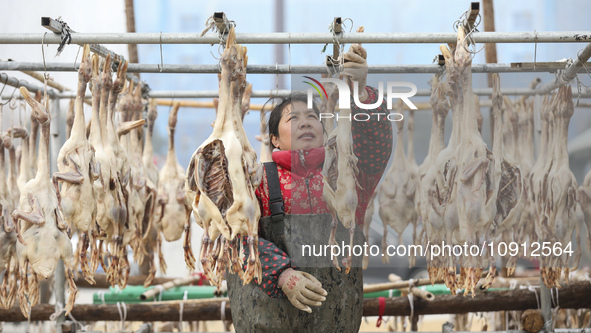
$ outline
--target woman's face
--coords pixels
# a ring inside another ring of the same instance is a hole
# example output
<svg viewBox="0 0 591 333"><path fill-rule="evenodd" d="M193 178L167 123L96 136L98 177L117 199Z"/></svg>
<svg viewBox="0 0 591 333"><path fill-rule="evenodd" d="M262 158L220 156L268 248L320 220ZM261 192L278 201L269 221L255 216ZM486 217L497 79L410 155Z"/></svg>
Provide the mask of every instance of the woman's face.
<svg viewBox="0 0 591 333"><path fill-rule="evenodd" d="M290 150L307 149L321 147L324 141L323 132L323 128L318 116L313 109L308 110L305 102L297 101L287 105L284 109L279 124L278 129L279 137L271 135L272 143L281 150Z"/></svg>

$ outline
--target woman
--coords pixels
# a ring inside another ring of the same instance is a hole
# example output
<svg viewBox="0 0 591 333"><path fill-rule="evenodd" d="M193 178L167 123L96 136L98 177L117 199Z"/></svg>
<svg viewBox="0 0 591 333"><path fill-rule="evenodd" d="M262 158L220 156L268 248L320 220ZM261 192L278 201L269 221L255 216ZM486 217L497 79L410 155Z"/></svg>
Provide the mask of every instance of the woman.
<svg viewBox="0 0 591 333"><path fill-rule="evenodd" d="M315 104L312 110L307 109L306 95L293 95L275 106L268 120L273 163L265 163L265 175L256 193L261 206L262 217L259 224L259 254L263 272L261 281L254 281L244 286L235 274L227 274L233 321L237 332L358 332L362 318L363 300L361 259L353 260L353 267L348 274L334 267L328 255L313 262L305 261L294 262L294 256L301 256L292 243L310 243L328 244L332 218L322 195L323 187L323 177L321 173L325 156L323 127L319 119L319 109ZM364 242L362 231L363 219L368 203L384 171L390 156L392 141L392 127L389 119L382 117L371 117L369 121L352 121L353 151L358 159L358 205L355 219L359 225L354 239L357 244ZM377 90L365 86L367 73L366 52L360 45L353 45L345 55L345 70L341 73L354 81L359 82L359 99L365 104L371 104L377 101ZM351 113L386 113L385 101L376 110L362 110L356 107L351 98ZM337 239L345 239L348 245L348 232L339 222Z"/></svg>

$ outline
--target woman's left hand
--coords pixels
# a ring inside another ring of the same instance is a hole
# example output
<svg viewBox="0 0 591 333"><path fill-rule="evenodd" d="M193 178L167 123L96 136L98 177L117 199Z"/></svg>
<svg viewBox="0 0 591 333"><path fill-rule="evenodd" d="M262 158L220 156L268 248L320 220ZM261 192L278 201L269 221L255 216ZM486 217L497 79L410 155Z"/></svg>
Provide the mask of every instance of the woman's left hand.
<svg viewBox="0 0 591 333"><path fill-rule="evenodd" d="M352 44L348 52L343 54L344 62L344 69L341 73L341 75L349 77L353 81L357 81L359 85L359 90L360 100L366 100L361 96L366 94L365 89L367 80L368 68L366 59L367 57L367 53L365 49L359 44Z"/></svg>

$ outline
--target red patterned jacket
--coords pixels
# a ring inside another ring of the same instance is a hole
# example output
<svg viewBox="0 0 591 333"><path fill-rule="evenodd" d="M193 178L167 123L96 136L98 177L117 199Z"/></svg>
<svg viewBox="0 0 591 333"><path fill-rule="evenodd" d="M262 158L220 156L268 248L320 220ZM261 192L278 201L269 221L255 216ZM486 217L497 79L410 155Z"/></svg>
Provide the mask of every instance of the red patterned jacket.
<svg viewBox="0 0 591 333"><path fill-rule="evenodd" d="M352 121L353 150L358 160L359 173L357 177L362 189L358 191L358 206L356 212L356 221L359 226L363 226L365 212L370 198L374 191L386 167L392 151L392 124L386 117L387 112L385 100L377 110L364 110L357 108L351 99L352 116L358 113L385 113L379 118L373 114L368 121ZM272 157L277 166L284 206L285 214L320 214L329 213L326 203L322 196L323 186L321 173L324 160L324 147L297 151L281 151L273 152ZM286 253L267 240L259 238L259 254L262 266L263 277L259 287L271 297L284 297L283 291L277 287L278 277L284 269L291 267L289 258ZM269 194L267 180L265 176L256 192L260 204L263 217L272 215L269 208ZM373 87L365 87L369 95L367 105L377 102L376 91ZM303 164L296 162L292 169L292 161L304 160ZM358 118L366 120L363 116ZM304 159L299 159L302 154Z"/></svg>

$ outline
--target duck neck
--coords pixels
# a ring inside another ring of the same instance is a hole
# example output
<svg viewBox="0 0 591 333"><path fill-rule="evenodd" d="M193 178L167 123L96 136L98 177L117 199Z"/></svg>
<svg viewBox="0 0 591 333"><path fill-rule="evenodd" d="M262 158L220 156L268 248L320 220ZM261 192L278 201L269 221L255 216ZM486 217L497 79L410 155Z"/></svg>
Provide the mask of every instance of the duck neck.
<svg viewBox="0 0 591 333"><path fill-rule="evenodd" d="M50 172L49 149L50 127L50 123L48 120L46 124L41 124L41 133L42 133L40 142L39 146L38 161L37 167L38 169L37 173L37 177L43 177L48 180L50 179Z"/></svg>
<svg viewBox="0 0 591 333"><path fill-rule="evenodd" d="M87 84L87 82L82 79L79 79L78 86L77 94L74 108L75 112L74 120L71 131L70 137L77 139L86 138L86 126L84 114L84 110L83 106Z"/></svg>

